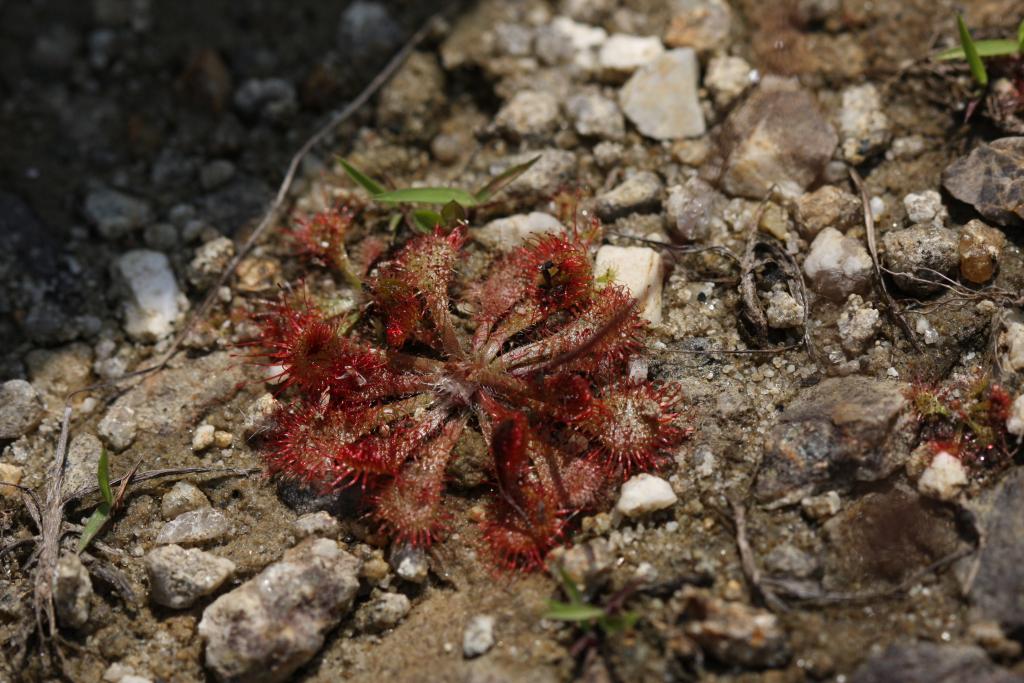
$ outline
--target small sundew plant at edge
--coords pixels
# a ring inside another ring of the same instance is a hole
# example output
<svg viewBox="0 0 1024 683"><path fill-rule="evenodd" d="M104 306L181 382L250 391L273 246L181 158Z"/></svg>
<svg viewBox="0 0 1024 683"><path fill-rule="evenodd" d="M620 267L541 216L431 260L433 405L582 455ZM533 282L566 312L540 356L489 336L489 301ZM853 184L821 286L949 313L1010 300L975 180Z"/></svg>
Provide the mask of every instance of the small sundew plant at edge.
<svg viewBox="0 0 1024 683"><path fill-rule="evenodd" d="M466 430L477 430L488 447L485 514L478 520L480 536L494 561L504 568L538 569L549 549L565 540L574 516L603 506L614 486L635 472L654 468L690 431L679 423L681 398L673 388L629 377L629 361L642 353L647 328L637 312L638 302L620 285L596 282L590 253L601 229L538 237L500 259L481 280L464 282L457 276L467 234L463 223L448 232L440 229L413 238L367 274L362 284L369 303L363 320L356 326L320 311L308 297L283 296L259 316L262 330L257 342L263 362L279 367L283 406L265 448L269 472L327 492L357 486L373 520L394 541L427 546L445 533L451 521L445 483L455 447Z"/></svg>

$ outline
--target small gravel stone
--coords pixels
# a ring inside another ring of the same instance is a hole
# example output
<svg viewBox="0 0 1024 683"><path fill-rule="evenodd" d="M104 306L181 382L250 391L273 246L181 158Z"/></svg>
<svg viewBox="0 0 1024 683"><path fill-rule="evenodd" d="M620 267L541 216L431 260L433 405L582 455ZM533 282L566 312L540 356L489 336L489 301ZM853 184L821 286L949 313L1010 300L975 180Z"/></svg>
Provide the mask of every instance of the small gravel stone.
<svg viewBox="0 0 1024 683"><path fill-rule="evenodd" d="M754 83L752 69L749 63L740 57L724 55L716 55L709 61L703 84L711 93L717 107L721 110L729 107Z"/></svg>
<svg viewBox="0 0 1024 683"><path fill-rule="evenodd" d="M253 78L243 82L234 95L234 105L241 114L251 117L260 117L270 122L279 123L285 122L295 114L298 108L295 87L290 81L280 78L257 79Z"/></svg>
<svg viewBox="0 0 1024 683"><path fill-rule="evenodd" d="M699 76L698 64L694 50L685 48L672 50L658 57L636 71L620 91L619 98L622 109L626 116L643 135L660 140L699 136L705 134L706 126L697 91Z"/></svg>
<svg viewBox="0 0 1024 683"><path fill-rule="evenodd" d="M595 273L601 276L611 271L614 281L625 286L632 296L642 299L641 317L654 324L660 323L662 316L663 259L660 253L648 247L622 247L604 244L598 251L595 260Z"/></svg>
<svg viewBox="0 0 1024 683"><path fill-rule="evenodd" d="M77 554L68 552L61 555L55 571L52 588L57 618L61 625L73 629L81 628L88 623L90 614L90 600L93 594L93 589L88 571Z"/></svg>
<svg viewBox="0 0 1024 683"><path fill-rule="evenodd" d="M147 202L118 191L107 188L101 188L91 192L86 196L83 209L84 216L94 225L101 236L107 239L117 239L150 222L153 211Z"/></svg>
<svg viewBox="0 0 1024 683"><path fill-rule="evenodd" d="M935 272L947 277L953 277L959 265L959 242L955 232L946 228L923 225L889 232L882 236L881 242L885 252L884 257L887 268L894 272L893 281L901 289L912 294L930 294L941 290L940 277Z"/></svg>
<svg viewBox="0 0 1024 683"><path fill-rule="evenodd" d="M825 185L813 192L801 195L796 204L796 216L801 235L807 239L812 239L825 228L830 227L845 233L850 228L862 223L862 207L861 200L852 194L832 185Z"/></svg>
<svg viewBox="0 0 1024 683"><path fill-rule="evenodd" d="M539 212L532 212L528 214L518 214L493 220L476 230L471 230L472 237L481 244L492 250L505 251L521 246L530 236L542 234L555 234L564 232L564 228L557 218L547 213Z"/></svg>
<svg viewBox="0 0 1024 683"><path fill-rule="evenodd" d="M235 570L235 564L229 560L198 549L186 549L174 544L154 549L146 555L144 562L150 586L150 596L154 603L174 609L184 609L191 606L202 597L212 594L230 578Z"/></svg>
<svg viewBox="0 0 1024 683"><path fill-rule="evenodd" d="M360 572L360 576L367 583L372 586L376 586L382 584L389 576L391 572L391 567L382 557L371 557L365 561Z"/></svg>
<svg viewBox="0 0 1024 683"><path fill-rule="evenodd" d="M559 104L555 96L547 92L523 90L518 92L500 109L495 117L495 126L500 130L518 139L531 138L541 138L554 132L559 120Z"/></svg>
<svg viewBox="0 0 1024 683"><path fill-rule="evenodd" d="M666 480L646 473L642 473L632 477L623 484L619 498L616 504L616 510L625 516L631 518L638 518L657 511L669 508L676 504L678 499L671 486Z"/></svg>
<svg viewBox="0 0 1024 683"><path fill-rule="evenodd" d="M775 329L789 329L799 327L803 324L804 308L784 287L779 286L774 288L764 296L765 302L765 313L769 326Z"/></svg>
<svg viewBox="0 0 1024 683"><path fill-rule="evenodd" d="M820 565L816 557L788 543L784 543L773 548L765 557L764 562L766 569L777 575L798 578L809 578L820 570Z"/></svg>
<svg viewBox="0 0 1024 683"><path fill-rule="evenodd" d="M12 486L5 486L1 484L19 485L23 476L23 469L15 465L7 463L0 463L0 497L20 499L20 491Z"/></svg>
<svg viewBox="0 0 1024 683"><path fill-rule="evenodd" d="M731 112L723 127L722 139L725 143L727 157L721 180L724 191L730 194L760 201L775 187L784 197L795 199L824 172L838 141L837 133L821 112L813 95L801 87L797 81L771 76L765 78L742 104Z"/></svg>
<svg viewBox="0 0 1024 683"><path fill-rule="evenodd" d="M656 37L621 34L613 34L602 44L598 54L598 66L607 77L625 77L662 55L666 51L660 40Z"/></svg>
<svg viewBox="0 0 1024 683"><path fill-rule="evenodd" d="M942 227L948 215L942 201L940 193L934 190L926 190L919 193L908 193L903 199L903 203L908 219L912 223L932 223L938 227Z"/></svg>
<svg viewBox="0 0 1024 683"><path fill-rule="evenodd" d="M1002 250L1006 243L1006 236L1000 231L974 218L961 229L959 236L960 274L966 280L975 284L984 284L994 277L997 271Z"/></svg>
<svg viewBox="0 0 1024 683"><path fill-rule="evenodd" d="M573 96L566 103L566 110L573 123L576 132L584 136L615 140L621 139L625 133L625 124L623 115L617 103L613 100L595 92L585 92Z"/></svg>
<svg viewBox="0 0 1024 683"><path fill-rule="evenodd" d="M350 610L359 587L359 560L344 551L336 541L325 539L311 539L285 552L283 559L268 566L259 574L231 592L221 596L205 609L197 631L205 643L205 664L219 680L253 683L277 683L288 679L292 673L312 658L323 645L325 637Z"/></svg>
<svg viewBox="0 0 1024 683"><path fill-rule="evenodd" d="M865 303L860 295L851 294L840 313L837 323L841 345L846 353L853 357L860 355L865 351L881 327L881 320L879 312L869 303Z"/></svg>
<svg viewBox="0 0 1024 683"><path fill-rule="evenodd" d="M728 3L723 0L674 0L670 5L675 11L670 20L664 38L665 43L672 47L688 47L702 53L717 50L727 46L731 32L732 12Z"/></svg>
<svg viewBox="0 0 1024 683"><path fill-rule="evenodd" d="M249 437L265 433L273 429L274 425L274 417L279 407L279 403L272 393L267 392L254 399L246 408L244 414L244 435Z"/></svg>
<svg viewBox="0 0 1024 683"><path fill-rule="evenodd" d="M214 442L215 429L213 425L204 424L197 427L194 432L192 442L192 448L193 452L200 452L212 446Z"/></svg>
<svg viewBox="0 0 1024 683"><path fill-rule="evenodd" d="M810 496L800 501L800 506L806 515L812 519L827 519L836 515L843 507L843 500L835 490L830 490L828 492L819 496Z"/></svg>
<svg viewBox="0 0 1024 683"><path fill-rule="evenodd" d="M842 94L842 106L839 116L839 126L841 137L841 148L844 159L852 164L857 165L874 155L884 150L891 136L891 124L884 111L880 95L876 87L870 83L846 88Z"/></svg>
<svg viewBox="0 0 1024 683"><path fill-rule="evenodd" d="M380 592L375 591L376 595L358 608L354 617L354 624L357 630L366 633L378 633L394 627L406 617L411 609L411 603L408 597L402 593Z"/></svg>
<svg viewBox="0 0 1024 683"><path fill-rule="evenodd" d="M955 498L968 481L966 471L960 459L942 450L934 456L931 463L922 474L917 483L918 489L925 496L944 501L948 501Z"/></svg>
<svg viewBox="0 0 1024 683"><path fill-rule="evenodd" d="M293 523L293 529L296 535L300 539L316 536L317 537L336 538L340 532L341 526L338 520L332 515L326 511L321 510L316 512L304 514Z"/></svg>
<svg viewBox="0 0 1024 683"><path fill-rule="evenodd" d="M183 513L165 524L161 529L154 542L158 545L175 544L189 546L212 543L222 540L230 531L231 525L226 516L218 510L208 507L204 507Z"/></svg>
<svg viewBox="0 0 1024 683"><path fill-rule="evenodd" d="M684 624L685 633L696 641L707 654L725 664L749 667L776 667L785 663L790 655L784 629L776 616L766 610L755 608L739 602L728 602L711 596L708 591L687 585L672 600L679 605L680 623Z"/></svg>
<svg viewBox="0 0 1024 683"><path fill-rule="evenodd" d="M477 615L472 617L466 626L463 635L463 654L465 658L473 658L485 654L495 645L494 627L496 622L495 617L488 615Z"/></svg>
<svg viewBox="0 0 1024 683"><path fill-rule="evenodd" d="M235 173L235 166L231 161L224 159L217 159L211 161L203 166L200 170L199 176L201 185L204 190L212 190L225 184L231 180Z"/></svg>
<svg viewBox="0 0 1024 683"><path fill-rule="evenodd" d="M537 152L528 152L505 158L504 163L495 165L490 169L491 175L496 175L515 165L524 163L539 155L539 159L526 171L506 187L505 193L510 196L524 199L548 197L552 188L569 180L578 169L577 157L571 152L559 149L544 149Z"/></svg>
<svg viewBox="0 0 1024 683"><path fill-rule="evenodd" d="M605 193L598 195L596 206L597 214L607 223L631 213L648 213L656 211L660 208L661 198L663 188L661 180L657 174L647 171L640 171L630 176L618 185Z"/></svg>
<svg viewBox="0 0 1024 683"><path fill-rule="evenodd" d="M97 426L97 432L114 452L124 451L135 439L138 432L138 423L133 410L121 410L110 407Z"/></svg>
<svg viewBox="0 0 1024 683"><path fill-rule="evenodd" d="M863 293L869 289L872 275L872 261L864 245L858 240L845 236L834 228L829 227L822 230L813 241L804 263L804 270L810 282L811 290L833 301L844 301L851 293Z"/></svg>
<svg viewBox="0 0 1024 683"><path fill-rule="evenodd" d="M1024 437L1024 393L1016 398L1011 406L1010 413L1006 422L1006 427L1008 432L1019 437Z"/></svg>
<svg viewBox="0 0 1024 683"><path fill-rule="evenodd" d="M97 437L90 433L82 431L73 437L69 446L65 460L65 471L62 492L68 495L85 487L95 485L99 461L103 450L103 445Z"/></svg>
<svg viewBox="0 0 1024 683"><path fill-rule="evenodd" d="M175 248L178 243L178 230L172 223L161 222L146 226L143 236L144 242L148 248L158 251L169 251Z"/></svg>
<svg viewBox="0 0 1024 683"><path fill-rule="evenodd" d="M205 494L194 484L184 481L178 481L172 487L161 499L161 514L165 520L175 519L184 513L210 507L209 501Z"/></svg>
<svg viewBox="0 0 1024 683"><path fill-rule="evenodd" d="M425 583L429 574L429 560L422 548L403 544L393 546L390 562L397 575L404 580L417 584Z"/></svg>
<svg viewBox="0 0 1024 683"><path fill-rule="evenodd" d="M11 440L16 439L34 430L45 415L45 407L41 397L35 387L27 381L19 379L11 379L0 385L0 440Z"/></svg>
<svg viewBox="0 0 1024 683"><path fill-rule="evenodd" d="M674 237L687 242L704 240L711 235L713 231L726 228L721 218L725 205L725 198L705 181L697 177L691 177L683 184L670 187L665 206L670 231Z"/></svg>
<svg viewBox="0 0 1024 683"><path fill-rule="evenodd" d="M215 431L213 440L216 447L221 448L228 448L232 445L234 438L231 432L220 430Z"/></svg>
<svg viewBox="0 0 1024 683"><path fill-rule="evenodd" d="M236 252L233 240L226 237L219 237L201 245L197 248L188 268L188 279L195 287L204 288L214 285Z"/></svg>
<svg viewBox="0 0 1024 683"><path fill-rule="evenodd" d="M188 307L188 301L179 289L167 256L159 252L140 249L126 252L114 263L114 277L121 285L123 303L125 332L136 341L155 342L169 335L173 330L176 323Z"/></svg>

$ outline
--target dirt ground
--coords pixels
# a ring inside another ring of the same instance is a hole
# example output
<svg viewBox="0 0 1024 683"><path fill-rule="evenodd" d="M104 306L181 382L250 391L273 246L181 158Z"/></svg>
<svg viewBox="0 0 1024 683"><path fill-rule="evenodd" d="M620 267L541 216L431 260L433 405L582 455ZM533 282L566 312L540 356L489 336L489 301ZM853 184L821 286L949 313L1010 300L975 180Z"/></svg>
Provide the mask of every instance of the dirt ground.
<svg viewBox="0 0 1024 683"><path fill-rule="evenodd" d="M799 198L827 183L860 200L847 170L856 167L875 206L879 239L910 224L903 198L927 190L942 191L946 226L958 231L978 214L943 189L943 172L955 159L1003 134L983 115L963 123L970 85L965 68L942 71L927 56L955 40L955 3L925 0L768 3L732 0L726 33L696 55L705 82L697 91L707 133L663 141L641 134L629 115L621 134L581 134L564 102L587 87L614 100L628 77L583 68L569 56L544 57L539 35L559 17L621 34L664 38L675 17L724 3L680 0L483 0L455 9L436 23L399 76L307 158L287 200L288 219L338 200L366 200L337 165L338 155L392 184L480 186L515 160L543 154L543 162L472 218L463 279L487 271L502 248L479 236L494 218L555 209L552 197L565 188L578 193L578 211L605 215L606 243L655 247L665 260L661 313L646 353L649 377L680 386L691 435L660 470L679 502L640 520L598 511L577 522L569 553L592 567L584 591L594 605L641 585L626 607L640 617L635 629L601 635L591 649L577 648L583 629L542 618L550 599L565 599L551 574L497 572L480 552L473 515L483 486L453 486L452 528L429 552L430 576L423 582L404 580L389 566L383 579L362 577L355 606L327 631L325 642L287 681L829 681L934 680L1024 680L1017 622L990 615L978 590L1019 603L1017 573L989 581L979 539L1003 513L984 502L1010 487L1015 443L969 463L959 494L942 501L924 490L920 444L927 440L910 397L915 388L947 390L966 405L970 383L985 375L1015 397L1024 383L1002 360L1001 324L1019 314L1024 274L1021 226L1000 226L1006 238L992 282L959 291L907 292L888 280L917 339L911 342L872 285L859 294L880 320L865 343L853 349L843 326L853 304L823 295L809 276L804 327L774 327L759 341L740 320L746 305L736 263L715 252L689 253L671 246L718 247L742 258L757 222L801 269L811 249ZM193 311L214 287L226 259L202 248L225 236L241 244L271 200L291 155L328 115L355 94L433 10L429 3L5 2L0 1L0 233L0 380L28 379L46 410L38 424L1 443L0 473L42 492L57 443L64 395L100 380L117 380L165 351L172 335L143 340L127 334L115 263L131 249L161 252ZM301 260L278 225L259 244L166 369L75 397L67 475L80 485L91 484L100 441L110 449L112 473L186 467L252 468L250 475L192 474L135 483L92 553L125 576L133 596L94 578L86 624L62 629L61 656L48 667L33 629L33 522L15 492L0 496L0 543L25 542L0 560L0 680L216 681L197 628L209 603L259 574L299 541L298 517L327 510L340 524L330 535L364 563L390 559L388 542L369 522L354 492L320 495L264 476L256 406L272 387L238 344L253 336L253 317L285 282L304 281L315 295L346 306L357 296L338 276ZM772 196L782 233L765 226L763 201L723 189L735 114L771 74L795 78L837 128L850 86L875 85L887 123L885 140L856 164L836 154L791 197ZM178 479L194 483L227 519L227 531L201 547L236 566L227 584L182 610L152 603L144 560L168 519L161 506ZM974 662L938 675L921 662L874 677L863 665L908 642L933 642ZM707 231L681 240L668 196L693 178L709 183ZM966 24L983 37L1013 35L1021 18L1019 2L978 0L964 6ZM523 89L551 92L560 106L551 125L535 131L498 113ZM706 81L711 58L729 54L757 72L741 94L722 100ZM412 607L394 626L362 628L355 612L383 592L406 595ZM126 229L89 210L89 197L111 187L142 202ZM646 171L658 178L654 206L601 200L624 180ZM494 616L494 645L479 658L463 655L465 626L477 615ZM410 231L389 232L385 212L372 208L352 240L379 235L399 245ZM377 29L345 30L351 5L374 5ZM778 259L756 271L762 293L785 280ZM194 447L200 424L228 434L227 445ZM82 524L98 501L95 495L68 507L67 521ZM250 105L239 94L250 81L267 90ZM862 216L842 231L866 245Z"/></svg>

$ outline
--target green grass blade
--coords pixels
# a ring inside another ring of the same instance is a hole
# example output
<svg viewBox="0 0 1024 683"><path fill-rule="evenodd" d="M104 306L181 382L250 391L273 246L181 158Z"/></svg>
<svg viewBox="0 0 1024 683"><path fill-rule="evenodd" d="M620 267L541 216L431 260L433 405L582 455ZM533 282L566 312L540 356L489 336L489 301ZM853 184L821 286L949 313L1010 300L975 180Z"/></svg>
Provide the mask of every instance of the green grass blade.
<svg viewBox="0 0 1024 683"><path fill-rule="evenodd" d="M968 65L975 80L982 88L988 86L988 76L987 71L980 57L976 46L963 20L962 16L957 14L957 22L960 40L963 48Z"/></svg>
<svg viewBox="0 0 1024 683"><path fill-rule="evenodd" d="M102 448L98 465L97 476L99 489L103 499L108 506L112 506L114 501L113 496L109 481L109 465L108 454L105 448Z"/></svg>
<svg viewBox="0 0 1024 683"><path fill-rule="evenodd" d="M1018 28L1017 36L1018 40L1018 52L1024 55L1024 20L1023 18Z"/></svg>
<svg viewBox="0 0 1024 683"><path fill-rule="evenodd" d="M412 216L415 223L423 232L431 232L439 225L443 224L443 220L441 215L435 211L427 209L422 209L413 211Z"/></svg>
<svg viewBox="0 0 1024 683"><path fill-rule="evenodd" d="M982 58L1005 56L1017 54L1019 50L1018 44L1011 40L1001 39L974 40L974 46L978 54ZM957 46L942 51L935 55L935 60L946 61L957 59L967 59L963 47Z"/></svg>
<svg viewBox="0 0 1024 683"><path fill-rule="evenodd" d="M384 192L374 195L373 200L387 204L409 203L418 204L432 204L443 205L454 201L465 207L472 207L477 205L481 202L472 194L464 190L456 188L432 187L424 187L422 188L406 188Z"/></svg>
<svg viewBox="0 0 1024 683"><path fill-rule="evenodd" d="M549 601L548 608L542 618L553 620L573 622L581 622L594 620L605 616L604 610L598 607L584 604L575 604L563 603L555 601Z"/></svg>
<svg viewBox="0 0 1024 683"><path fill-rule="evenodd" d="M372 195L377 195L388 191L385 187L365 174L342 158L338 159L346 173L353 181L365 189Z"/></svg>
<svg viewBox="0 0 1024 683"><path fill-rule="evenodd" d="M572 604L585 604L583 597L575 582L564 568L559 567L559 573L563 589Z"/></svg>
<svg viewBox="0 0 1024 683"><path fill-rule="evenodd" d="M440 213L442 221L445 226L451 226L460 221L465 221L467 217L465 209L457 202L453 201L444 205Z"/></svg>
<svg viewBox="0 0 1024 683"><path fill-rule="evenodd" d="M109 519L110 515L110 505L106 502L102 502L94 511L85 524L78 546L78 552L80 553L86 548L105 525Z"/></svg>
<svg viewBox="0 0 1024 683"><path fill-rule="evenodd" d="M512 167L492 179L482 188L475 193L475 197L482 203L487 201L495 194L514 180L534 165L540 159L539 155L523 163Z"/></svg>

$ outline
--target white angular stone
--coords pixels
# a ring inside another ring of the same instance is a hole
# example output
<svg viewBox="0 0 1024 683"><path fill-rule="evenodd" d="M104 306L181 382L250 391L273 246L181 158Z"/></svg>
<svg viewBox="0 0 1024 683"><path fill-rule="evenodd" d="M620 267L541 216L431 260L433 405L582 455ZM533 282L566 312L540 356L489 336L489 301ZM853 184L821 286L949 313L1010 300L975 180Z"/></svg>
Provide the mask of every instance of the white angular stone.
<svg viewBox="0 0 1024 683"><path fill-rule="evenodd" d="M844 90L842 96L842 108L839 115L839 126L842 139L841 148L844 158L849 162L855 164L861 163L870 156L884 149L891 136L891 124L884 111L880 95L876 87L871 83L849 87Z"/></svg>
<svg viewBox="0 0 1024 683"><path fill-rule="evenodd" d="M551 23L551 27L563 36L575 51L580 51L600 47L608 38L607 32L602 28L581 23L564 16L558 16Z"/></svg>
<svg viewBox="0 0 1024 683"><path fill-rule="evenodd" d="M164 525L155 540L158 545L174 544L185 545L198 545L219 540L226 536L230 529L230 524L226 516L221 512L212 508L206 507L183 513Z"/></svg>
<svg viewBox="0 0 1024 683"><path fill-rule="evenodd" d="M942 451L935 455L931 463L918 480L918 489L923 495L940 500L947 501L952 500L967 483L967 473L960 459L946 452Z"/></svg>
<svg viewBox="0 0 1024 683"><path fill-rule="evenodd" d="M52 591L58 620L62 626L78 629L88 624L90 613L90 601L93 594L93 589L88 571L77 554L69 552L60 556L53 578Z"/></svg>
<svg viewBox="0 0 1024 683"><path fill-rule="evenodd" d="M633 296L642 300L641 316L653 324L661 323L662 316L662 289L663 259L660 253L648 247L623 247L604 244L597 252L595 266L595 271L598 277L605 275L610 270L614 281L625 286Z"/></svg>
<svg viewBox="0 0 1024 683"><path fill-rule="evenodd" d="M553 132L559 121L559 102L551 93L539 91L524 90L516 93L498 112L495 117L496 127L520 138L542 136Z"/></svg>
<svg viewBox="0 0 1024 683"><path fill-rule="evenodd" d="M161 515L168 520L173 519L185 513L210 506L209 501L205 495L198 487L191 483L183 481L175 482L171 489L161 498Z"/></svg>
<svg viewBox="0 0 1024 683"><path fill-rule="evenodd" d="M632 477L623 484L616 507L617 511L629 518L638 518L653 512L672 507L679 500L668 481L646 473L642 473Z"/></svg>
<svg viewBox="0 0 1024 683"><path fill-rule="evenodd" d="M753 71L749 63L740 57L724 55L718 55L710 59L704 79L704 85L713 95L716 105L720 108L728 107L749 87L754 83Z"/></svg>
<svg viewBox="0 0 1024 683"><path fill-rule="evenodd" d="M494 631L495 617L488 615L476 615L468 622L463 635L463 651L464 657L469 658L477 657L489 651L495 643Z"/></svg>
<svg viewBox="0 0 1024 683"><path fill-rule="evenodd" d="M213 425L204 424L198 426L193 433L192 448L193 452L200 452L212 446L214 442L215 429Z"/></svg>
<svg viewBox="0 0 1024 683"><path fill-rule="evenodd" d="M842 301L853 293L866 292L870 284L872 273L872 262L867 250L860 241L845 236L836 229L829 227L821 231L812 243L804 264L804 270L814 291L834 301Z"/></svg>
<svg viewBox="0 0 1024 683"><path fill-rule="evenodd" d="M302 539L314 536L331 538L337 536L341 528L338 520L327 511L322 510L316 512L304 514L293 523L293 529L298 537Z"/></svg>
<svg viewBox="0 0 1024 683"><path fill-rule="evenodd" d="M615 74L628 75L650 62L664 53L665 49L660 39L652 36L639 36L624 34L613 34L601 46L598 56L598 65L602 70Z"/></svg>
<svg viewBox="0 0 1024 683"><path fill-rule="evenodd" d="M519 214L493 220L476 230L472 231L473 238L481 244L491 249L502 251L508 250L522 245L529 237L533 235L558 233L564 231L562 224L552 215L542 212L533 212L526 214Z"/></svg>
<svg viewBox="0 0 1024 683"><path fill-rule="evenodd" d="M940 193L934 190L926 190L919 193L908 193L902 200L910 223L935 223L941 226L947 214Z"/></svg>
<svg viewBox="0 0 1024 683"><path fill-rule="evenodd" d="M1015 400L1011 407L1010 414L1006 423L1006 427L1008 432L1019 437L1024 437L1024 394L1020 394Z"/></svg>
<svg viewBox="0 0 1024 683"><path fill-rule="evenodd" d="M127 333L137 341L154 342L169 335L180 317L188 307L187 299L180 290L166 254L149 250L140 249L126 252L114 263L114 278L121 284L123 292L124 326Z"/></svg>
<svg viewBox="0 0 1024 683"><path fill-rule="evenodd" d="M620 91L620 105L627 118L646 136L661 140L700 136L705 133L706 126L698 95L699 68L696 55L691 48L673 49L663 54L636 71Z"/></svg>

